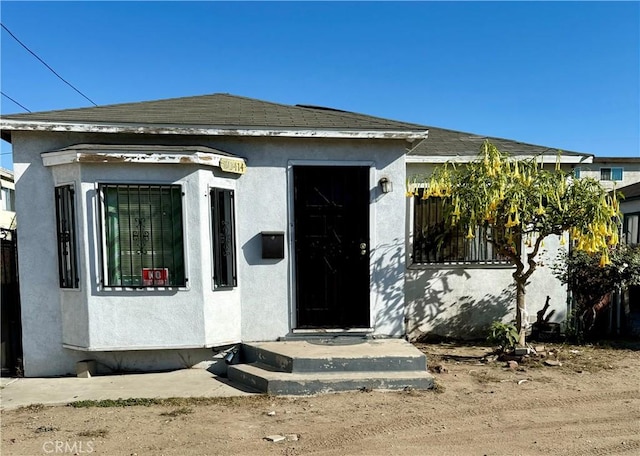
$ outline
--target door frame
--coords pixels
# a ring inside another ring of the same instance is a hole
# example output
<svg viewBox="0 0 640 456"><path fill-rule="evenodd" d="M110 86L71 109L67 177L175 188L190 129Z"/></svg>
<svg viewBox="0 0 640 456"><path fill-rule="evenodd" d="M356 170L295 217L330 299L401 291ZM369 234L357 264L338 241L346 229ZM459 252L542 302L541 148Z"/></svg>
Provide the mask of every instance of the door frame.
<svg viewBox="0 0 640 456"><path fill-rule="evenodd" d="M374 295L372 283L374 271L373 270L376 241L375 219L376 221L374 192L376 185L376 173L375 162L370 160L349 160L345 161L335 160L293 160L287 162L287 219L289 234L288 242L289 258L289 287L288 291L289 297L289 328L292 333L301 334L328 333L370 333L374 331L373 325ZM296 233L294 207L294 170L295 166L331 166L340 167L357 166L369 168L369 286L369 326L364 328L336 329L331 328L297 329L297 307L295 249L295 237Z"/></svg>

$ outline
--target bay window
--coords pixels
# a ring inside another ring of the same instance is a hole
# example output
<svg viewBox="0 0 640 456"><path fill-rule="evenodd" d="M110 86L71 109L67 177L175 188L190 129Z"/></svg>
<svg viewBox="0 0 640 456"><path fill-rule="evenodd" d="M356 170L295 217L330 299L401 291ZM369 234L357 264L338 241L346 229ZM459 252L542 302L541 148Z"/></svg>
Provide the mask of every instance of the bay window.
<svg viewBox="0 0 640 456"><path fill-rule="evenodd" d="M108 184L99 184L99 192L102 199L102 203L103 279L103 285L109 287L177 287L186 286L183 227L183 193L180 185Z"/></svg>

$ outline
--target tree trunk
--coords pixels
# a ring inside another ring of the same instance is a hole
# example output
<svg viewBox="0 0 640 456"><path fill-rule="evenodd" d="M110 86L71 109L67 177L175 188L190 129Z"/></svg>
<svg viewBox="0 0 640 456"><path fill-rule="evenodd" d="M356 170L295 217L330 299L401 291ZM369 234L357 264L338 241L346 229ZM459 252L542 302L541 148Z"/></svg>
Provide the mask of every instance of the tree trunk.
<svg viewBox="0 0 640 456"><path fill-rule="evenodd" d="M525 279L521 277L514 277L516 285L516 301L517 305L516 310L516 326L519 334L518 341L518 346L524 347L526 342L526 318L525 295Z"/></svg>

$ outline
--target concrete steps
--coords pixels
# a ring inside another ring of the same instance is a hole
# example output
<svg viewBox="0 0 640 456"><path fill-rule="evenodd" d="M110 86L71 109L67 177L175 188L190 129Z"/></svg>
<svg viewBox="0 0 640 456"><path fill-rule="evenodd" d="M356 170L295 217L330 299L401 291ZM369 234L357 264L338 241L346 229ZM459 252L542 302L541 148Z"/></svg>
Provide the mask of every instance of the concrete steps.
<svg viewBox="0 0 640 456"><path fill-rule="evenodd" d="M329 340L270 342L243 344L240 355L241 364L229 366L227 373L229 380L260 392L276 395L307 395L327 392L366 389L428 389L433 387L433 379L426 369L426 357L420 351L404 340L392 339L371 340L355 339L350 343L341 342L336 344Z"/></svg>

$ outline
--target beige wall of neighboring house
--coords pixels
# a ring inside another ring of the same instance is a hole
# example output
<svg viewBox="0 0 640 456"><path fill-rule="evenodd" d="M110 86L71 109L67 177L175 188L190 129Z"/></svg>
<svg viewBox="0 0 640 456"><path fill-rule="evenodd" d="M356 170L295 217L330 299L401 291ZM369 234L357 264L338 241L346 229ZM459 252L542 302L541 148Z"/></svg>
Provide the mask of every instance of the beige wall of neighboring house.
<svg viewBox="0 0 640 456"><path fill-rule="evenodd" d="M11 171L0 167L0 227L10 229L16 229L15 204L15 193L14 176Z"/></svg>
<svg viewBox="0 0 640 456"><path fill-rule="evenodd" d="M603 187L609 190L616 188L618 189L635 183L640 182L640 158L622 157L594 157L593 163L587 164L582 164L574 168L578 177L590 177L600 181Z"/></svg>

